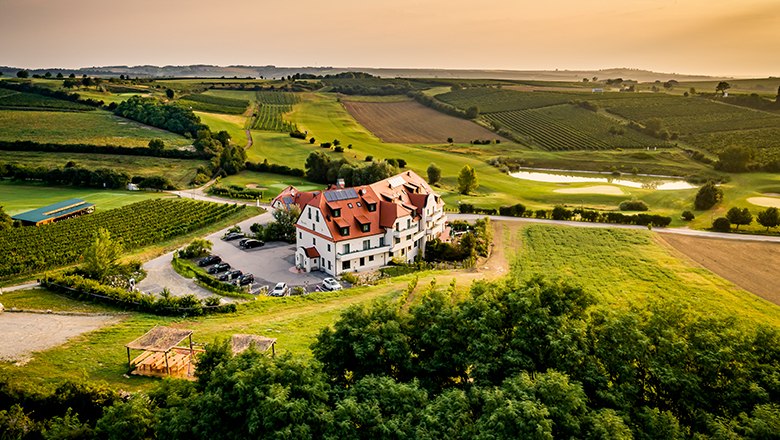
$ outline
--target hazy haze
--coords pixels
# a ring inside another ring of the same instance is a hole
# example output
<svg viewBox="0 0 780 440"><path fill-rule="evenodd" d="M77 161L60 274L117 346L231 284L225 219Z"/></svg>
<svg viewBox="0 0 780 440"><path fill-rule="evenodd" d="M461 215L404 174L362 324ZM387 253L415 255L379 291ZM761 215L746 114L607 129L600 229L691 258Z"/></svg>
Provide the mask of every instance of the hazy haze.
<svg viewBox="0 0 780 440"><path fill-rule="evenodd" d="M780 76L780 2L776 0L548 0L544 1L500 0L482 2L459 0L329 0L268 1L264 0L162 0L110 1L84 0L0 0L0 64L36 68L151 64L156 65L213 64L221 65L340 66L503 69L590 69L628 67L667 72L748 76Z"/></svg>

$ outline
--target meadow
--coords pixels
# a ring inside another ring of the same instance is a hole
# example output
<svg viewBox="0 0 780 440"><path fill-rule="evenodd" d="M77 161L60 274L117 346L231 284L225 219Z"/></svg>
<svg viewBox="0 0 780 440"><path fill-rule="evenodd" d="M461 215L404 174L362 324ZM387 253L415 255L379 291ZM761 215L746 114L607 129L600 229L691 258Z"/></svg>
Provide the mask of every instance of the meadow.
<svg viewBox="0 0 780 440"><path fill-rule="evenodd" d="M173 159L139 156L111 155L76 153L63 153L0 151L0 162L13 163L35 167L53 168L62 167L69 161L73 161L78 165L88 169L111 168L117 171L123 171L131 176L140 176L144 177L161 176L168 178L174 185L186 188L196 175L198 167L206 165L205 161L195 160Z"/></svg>
<svg viewBox="0 0 780 440"><path fill-rule="evenodd" d="M302 191L311 191L323 189L323 185L310 182L302 178L250 171L245 171L239 174L219 179L219 183L225 186L230 185L234 185L244 187L251 187L263 191L262 202L269 202L288 186L292 185Z"/></svg>
<svg viewBox="0 0 780 440"><path fill-rule="evenodd" d="M168 148L190 145L191 141L179 135L122 118L102 110L83 112L35 111L17 110L0 110L0 140L9 141L24 140L45 143L79 143L97 145L112 145L134 147L145 147L152 138L162 139Z"/></svg>
<svg viewBox="0 0 780 440"><path fill-rule="evenodd" d="M177 102L181 105L198 111L214 113L233 114L239 115L244 113L250 102L246 100L200 94L192 94L181 97Z"/></svg>
<svg viewBox="0 0 780 440"><path fill-rule="evenodd" d="M87 105L78 103L30 93L17 92L7 93L9 90L3 90L3 94L0 97L0 108L10 108L33 109L61 111L91 111L96 108Z"/></svg>
<svg viewBox="0 0 780 440"><path fill-rule="evenodd" d="M232 115L195 111L194 113L199 117L202 123L207 125L215 133L224 130L230 134L232 142L238 145L246 146L248 141L245 126L247 122L247 118L241 115Z"/></svg>

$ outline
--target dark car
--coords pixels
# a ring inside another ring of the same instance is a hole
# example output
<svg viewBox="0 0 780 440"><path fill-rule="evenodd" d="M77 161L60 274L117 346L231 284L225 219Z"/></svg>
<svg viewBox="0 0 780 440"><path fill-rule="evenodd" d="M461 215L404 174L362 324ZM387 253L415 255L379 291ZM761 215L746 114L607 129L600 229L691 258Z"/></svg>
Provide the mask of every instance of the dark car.
<svg viewBox="0 0 780 440"><path fill-rule="evenodd" d="M243 275L242 271L238 270L233 270L225 273L219 276L217 280L225 282L239 278Z"/></svg>
<svg viewBox="0 0 780 440"><path fill-rule="evenodd" d="M222 239L226 241L231 241L233 240L245 238L245 235L241 233L236 232L232 232L225 235Z"/></svg>
<svg viewBox="0 0 780 440"><path fill-rule="evenodd" d="M201 259L197 262L200 267L203 267L222 262L221 257L215 255L211 255Z"/></svg>
<svg viewBox="0 0 780 440"><path fill-rule="evenodd" d="M208 273L211 274L215 274L219 273L224 272L230 269L230 265L226 263L221 263L213 266L208 269Z"/></svg>
<svg viewBox="0 0 780 440"><path fill-rule="evenodd" d="M234 284L241 286L250 285L254 282L254 278L253 274L245 274L234 280Z"/></svg>
<svg viewBox="0 0 780 440"><path fill-rule="evenodd" d="M241 247L245 249L250 249L259 247L264 246L264 242L260 240L250 239L240 244Z"/></svg>

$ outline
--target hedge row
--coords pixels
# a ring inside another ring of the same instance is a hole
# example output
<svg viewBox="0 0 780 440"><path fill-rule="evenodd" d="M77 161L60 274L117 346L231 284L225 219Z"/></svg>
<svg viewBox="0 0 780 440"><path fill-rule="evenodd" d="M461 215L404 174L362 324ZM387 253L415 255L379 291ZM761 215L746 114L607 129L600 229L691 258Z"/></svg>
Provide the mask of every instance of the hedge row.
<svg viewBox="0 0 780 440"><path fill-rule="evenodd" d="M247 170L285 175L296 177L302 177L306 174L303 169L296 168L292 168L286 165L270 164L266 158L262 163L246 162L245 166Z"/></svg>
<svg viewBox="0 0 780 440"><path fill-rule="evenodd" d="M246 199L250 200L261 199L263 195L263 191L255 189L241 187L236 185L230 185L226 187L214 185L208 188L208 193L212 195L238 199Z"/></svg>
<svg viewBox="0 0 780 440"><path fill-rule="evenodd" d="M168 149L153 149L146 147L103 146L87 144L67 144L41 143L29 141L0 141L0 150L9 151L33 151L63 153L63 152L74 153L107 154L115 155L146 156L179 159L186 159L201 160L210 159L209 155L203 152L192 150Z"/></svg>
<svg viewBox="0 0 780 440"><path fill-rule="evenodd" d="M188 295L180 297L171 296L165 297L146 294L136 291L127 291L123 289L104 285L96 281L76 275L50 275L41 280L41 285L50 290L78 299L85 299L105 303L125 309L141 311L161 315L202 315L208 313L227 313L236 311L236 304L213 305L218 303L218 298L202 301L193 295Z"/></svg>
<svg viewBox="0 0 780 440"><path fill-rule="evenodd" d="M460 204L459 213L473 214L496 215L519 217L559 220L565 220L648 226L665 227L671 223L672 217L642 213L633 215L628 215L617 212L606 212L577 208L570 210L562 206L558 206L551 210L528 210L521 204L510 206L503 206L498 209L492 208L480 208L470 204Z"/></svg>

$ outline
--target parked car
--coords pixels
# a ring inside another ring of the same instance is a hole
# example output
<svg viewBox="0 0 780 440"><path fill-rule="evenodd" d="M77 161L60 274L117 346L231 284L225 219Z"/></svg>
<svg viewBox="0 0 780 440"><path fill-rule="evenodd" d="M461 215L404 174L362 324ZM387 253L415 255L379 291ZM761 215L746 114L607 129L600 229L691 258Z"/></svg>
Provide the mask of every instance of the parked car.
<svg viewBox="0 0 780 440"><path fill-rule="evenodd" d="M223 274L218 277L219 281L227 282L228 281L236 279L242 276L243 275L242 271L238 270L233 270L227 272Z"/></svg>
<svg viewBox="0 0 780 440"><path fill-rule="evenodd" d="M200 267L203 267L222 262L221 257L214 255L210 255L201 259L197 262Z"/></svg>
<svg viewBox="0 0 780 440"><path fill-rule="evenodd" d="M280 282L282 283L277 283L273 289L269 294L269 296L280 297L285 296L289 294L289 288L286 283Z"/></svg>
<svg viewBox="0 0 780 440"><path fill-rule="evenodd" d="M250 284L254 283L254 278L253 274L245 274L235 280L234 281L235 284L239 286L252 285Z"/></svg>
<svg viewBox="0 0 780 440"><path fill-rule="evenodd" d="M342 290L342 286L339 282L339 281L333 278L325 278L322 283L325 290L333 291Z"/></svg>
<svg viewBox="0 0 780 440"><path fill-rule="evenodd" d="M250 249L259 247L264 246L264 242L260 240L250 239L240 244L241 247L245 249Z"/></svg>
<svg viewBox="0 0 780 440"><path fill-rule="evenodd" d="M239 246L243 246L247 241L252 240L249 238L244 238L239 241Z"/></svg>
<svg viewBox="0 0 780 440"><path fill-rule="evenodd" d="M225 263L221 263L213 266L208 269L208 273L213 275L219 273L224 272L230 269L231 267L229 264Z"/></svg>
<svg viewBox="0 0 780 440"><path fill-rule="evenodd" d="M231 241L233 240L245 238L245 235L241 233L236 232L233 232L226 234L222 239L226 241Z"/></svg>

